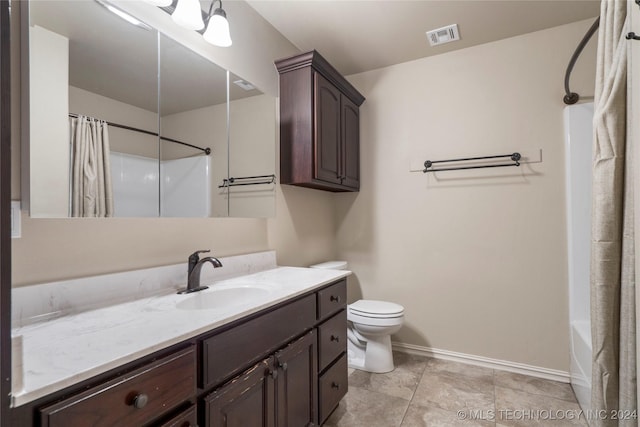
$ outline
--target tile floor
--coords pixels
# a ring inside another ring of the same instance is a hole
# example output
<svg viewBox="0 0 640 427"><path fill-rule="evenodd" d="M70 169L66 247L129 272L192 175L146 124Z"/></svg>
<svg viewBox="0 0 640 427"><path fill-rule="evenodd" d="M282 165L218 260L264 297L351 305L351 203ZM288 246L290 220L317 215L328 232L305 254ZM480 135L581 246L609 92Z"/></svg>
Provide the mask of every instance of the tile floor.
<svg viewBox="0 0 640 427"><path fill-rule="evenodd" d="M394 357L396 369L389 374L373 374L357 370L350 370L349 381L349 391L336 410L325 423L324 427L434 427L465 426L474 427L549 426L587 426L571 388L568 384L453 362L395 352Z"/></svg>

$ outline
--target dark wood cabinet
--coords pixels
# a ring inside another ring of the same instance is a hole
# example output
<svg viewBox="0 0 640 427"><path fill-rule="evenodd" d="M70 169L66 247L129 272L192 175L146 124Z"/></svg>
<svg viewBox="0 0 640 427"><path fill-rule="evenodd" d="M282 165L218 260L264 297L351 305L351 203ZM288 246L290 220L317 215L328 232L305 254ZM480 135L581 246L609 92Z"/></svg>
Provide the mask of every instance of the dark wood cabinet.
<svg viewBox="0 0 640 427"><path fill-rule="evenodd" d="M44 408L40 411L42 427L72 427L127 426L136 427L150 424L194 397L196 390L195 374L196 370L196 353L194 347L190 347L101 385L88 390L63 401Z"/></svg>
<svg viewBox="0 0 640 427"><path fill-rule="evenodd" d="M275 358L278 374L276 381L277 427L294 427L315 425L317 421L317 352L317 336L316 331L312 330L304 336L276 353Z"/></svg>
<svg viewBox="0 0 640 427"><path fill-rule="evenodd" d="M291 340L313 327L315 322L316 300L315 295L309 295L283 307L237 325L229 329L202 340L202 360L200 385L204 390L213 387L239 373L252 364L274 352Z"/></svg>
<svg viewBox="0 0 640 427"><path fill-rule="evenodd" d="M191 405L185 410L184 410L177 415L173 417L169 420L158 425L158 427L198 427L197 418L197 413L195 405Z"/></svg>
<svg viewBox="0 0 640 427"><path fill-rule="evenodd" d="M341 178L342 174L340 148L341 150L341 95L338 89L327 80L317 73L314 73L315 85L314 97L315 101L315 118L316 122L315 129L315 154L316 158L315 165L315 177L319 180L336 184L341 184Z"/></svg>
<svg viewBox="0 0 640 427"><path fill-rule="evenodd" d="M252 367L236 378L204 398L205 414L204 427L275 427L275 402L274 381L278 374L274 367L273 357L269 357Z"/></svg>
<svg viewBox="0 0 640 427"><path fill-rule="evenodd" d="M359 119L359 107L345 96L342 94L341 100L342 157L341 172L343 185L352 188L359 188L360 176L360 157L359 142L360 138Z"/></svg>
<svg viewBox="0 0 640 427"><path fill-rule="evenodd" d="M346 338L346 280L342 279L316 290L297 296L278 305L244 317L106 373L92 381L88 380L20 408L15 425L42 427L110 426L143 427L297 427L321 425L347 391Z"/></svg>
<svg viewBox="0 0 640 427"><path fill-rule="evenodd" d="M344 191L358 191L360 183L359 152L360 137L359 126L359 107L366 99L316 51L313 51L275 62L280 75L280 183L302 186L337 192Z"/></svg>
<svg viewBox="0 0 640 427"><path fill-rule="evenodd" d="M346 393L348 388L348 373L347 354L342 354L327 370L320 375L319 380L319 423L323 424L337 406Z"/></svg>

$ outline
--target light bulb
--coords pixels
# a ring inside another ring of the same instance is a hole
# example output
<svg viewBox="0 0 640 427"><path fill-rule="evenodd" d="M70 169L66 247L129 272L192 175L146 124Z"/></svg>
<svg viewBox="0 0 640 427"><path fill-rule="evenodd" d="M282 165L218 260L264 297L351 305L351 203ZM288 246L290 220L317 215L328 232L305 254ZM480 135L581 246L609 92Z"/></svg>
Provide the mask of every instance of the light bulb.
<svg viewBox="0 0 640 427"><path fill-rule="evenodd" d="M228 47L232 45L229 28L229 24L226 18L226 14L223 9L217 8L209 20L207 29L203 35L204 39L211 44L222 47Z"/></svg>
<svg viewBox="0 0 640 427"><path fill-rule="evenodd" d="M176 8L172 15L172 19L179 25L190 30L201 30L204 26L199 0L178 0Z"/></svg>

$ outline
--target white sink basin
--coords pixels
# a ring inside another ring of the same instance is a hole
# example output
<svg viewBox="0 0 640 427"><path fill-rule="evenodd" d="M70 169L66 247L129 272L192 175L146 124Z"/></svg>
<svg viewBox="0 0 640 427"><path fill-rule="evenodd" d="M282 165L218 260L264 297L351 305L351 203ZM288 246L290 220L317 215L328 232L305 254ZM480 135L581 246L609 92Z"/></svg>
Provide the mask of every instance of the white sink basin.
<svg viewBox="0 0 640 427"><path fill-rule="evenodd" d="M203 291L197 293L176 304L177 308L185 310L199 310L226 309L258 301L268 295L270 291L261 287L253 286L240 286L238 287L217 289L213 288Z"/></svg>

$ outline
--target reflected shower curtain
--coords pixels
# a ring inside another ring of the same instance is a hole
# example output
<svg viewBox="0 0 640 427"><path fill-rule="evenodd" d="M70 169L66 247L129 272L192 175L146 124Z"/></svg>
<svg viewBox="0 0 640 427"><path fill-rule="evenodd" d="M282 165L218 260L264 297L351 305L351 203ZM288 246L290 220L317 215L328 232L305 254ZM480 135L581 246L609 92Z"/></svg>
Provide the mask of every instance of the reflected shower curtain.
<svg viewBox="0 0 640 427"><path fill-rule="evenodd" d="M627 142L627 72L628 42L625 38L626 26L627 2L623 0L602 0L598 44L596 83L594 109L593 205L591 258L591 311L593 350L591 407L595 411L590 418L590 424L597 426L638 426L638 420L631 417L616 419L615 415L637 410L636 393L635 269L632 147Z"/></svg>
<svg viewBox="0 0 640 427"><path fill-rule="evenodd" d="M71 160L71 217L108 217L113 216L113 196L109 158L109 142L107 122L80 115L76 118L70 118Z"/></svg>

